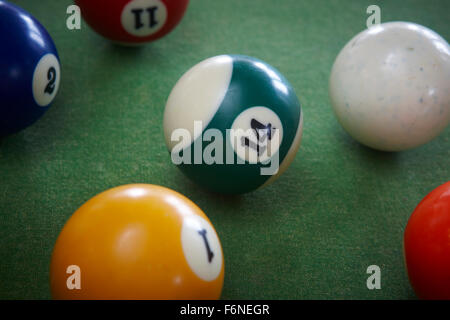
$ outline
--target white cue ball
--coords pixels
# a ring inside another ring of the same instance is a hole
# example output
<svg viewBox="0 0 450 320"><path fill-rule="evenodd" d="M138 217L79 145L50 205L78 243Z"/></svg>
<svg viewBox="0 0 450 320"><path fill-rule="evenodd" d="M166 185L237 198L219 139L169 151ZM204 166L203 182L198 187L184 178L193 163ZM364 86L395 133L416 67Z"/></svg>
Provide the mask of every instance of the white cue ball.
<svg viewBox="0 0 450 320"><path fill-rule="evenodd" d="M384 151L401 151L419 146L431 140L441 133L450 122L450 46L440 35L421 25L405 22L390 22L374 26L358 34L346 44L337 57L332 68L329 84L329 94L334 112L338 120L346 131L359 142L372 148Z"/></svg>

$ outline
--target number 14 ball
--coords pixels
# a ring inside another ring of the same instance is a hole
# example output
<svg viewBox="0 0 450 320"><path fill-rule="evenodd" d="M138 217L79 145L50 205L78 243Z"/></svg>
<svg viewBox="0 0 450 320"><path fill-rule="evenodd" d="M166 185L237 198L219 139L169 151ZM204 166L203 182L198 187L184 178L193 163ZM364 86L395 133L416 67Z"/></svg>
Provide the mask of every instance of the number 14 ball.
<svg viewBox="0 0 450 320"><path fill-rule="evenodd" d="M75 0L75 3L80 7L82 16L89 25L99 34L115 42L125 44L138 44L153 41L162 37L172 31L181 20L188 6L189 0L82 0Z"/></svg>
<svg viewBox="0 0 450 320"><path fill-rule="evenodd" d="M167 101L164 116L164 129L166 144L171 155L171 160L187 176L199 185L213 192L228 194L241 194L261 188L273 182L287 169L294 158L300 146L303 129L302 108L293 88L280 72L265 62L253 57L238 55L220 55L202 61L186 72L177 82L171 92Z"/></svg>

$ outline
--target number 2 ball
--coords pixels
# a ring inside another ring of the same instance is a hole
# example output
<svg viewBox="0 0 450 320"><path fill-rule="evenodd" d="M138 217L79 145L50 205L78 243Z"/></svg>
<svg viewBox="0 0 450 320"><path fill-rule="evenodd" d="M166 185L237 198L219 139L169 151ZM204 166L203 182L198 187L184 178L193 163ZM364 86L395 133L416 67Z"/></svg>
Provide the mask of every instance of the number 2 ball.
<svg viewBox="0 0 450 320"><path fill-rule="evenodd" d="M414 290L419 298L424 299L450 300L450 181L435 189L422 200L411 215L404 232L404 255L409 279Z"/></svg>
<svg viewBox="0 0 450 320"><path fill-rule="evenodd" d="M76 211L63 228L54 247L50 268L50 283L53 299L219 299L222 290L224 275L224 264L221 244L214 228L209 220L199 207L182 195L172 190L160 186L144 184L132 184L118 187L108 190L92 198ZM76 279L78 267L78 284Z"/></svg>
<svg viewBox="0 0 450 320"><path fill-rule="evenodd" d="M156 40L164 36L173 30L181 20L184 15L190 0L81 0L75 0L75 3L80 7L82 16L92 29L104 37L117 43L126 44L139 44Z"/></svg>
<svg viewBox="0 0 450 320"><path fill-rule="evenodd" d="M49 34L41 24L26 11L5 1L0 1L0 125L0 136L14 133L34 123L46 112L58 91L60 80L60 66L59 59L55 45Z"/></svg>

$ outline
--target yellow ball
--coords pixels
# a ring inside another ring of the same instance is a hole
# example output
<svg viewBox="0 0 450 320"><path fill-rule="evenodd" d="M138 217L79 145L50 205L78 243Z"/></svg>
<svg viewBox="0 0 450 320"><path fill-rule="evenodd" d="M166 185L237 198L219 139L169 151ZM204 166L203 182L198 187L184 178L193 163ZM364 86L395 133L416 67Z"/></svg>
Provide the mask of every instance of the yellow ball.
<svg viewBox="0 0 450 320"><path fill-rule="evenodd" d="M186 197L174 191L160 186L141 184L134 184L117 187L106 191L92 198L76 211L63 228L54 247L50 269L50 283L53 298L58 299L219 299L222 290L224 275L224 261L220 241L214 228L202 210Z"/></svg>

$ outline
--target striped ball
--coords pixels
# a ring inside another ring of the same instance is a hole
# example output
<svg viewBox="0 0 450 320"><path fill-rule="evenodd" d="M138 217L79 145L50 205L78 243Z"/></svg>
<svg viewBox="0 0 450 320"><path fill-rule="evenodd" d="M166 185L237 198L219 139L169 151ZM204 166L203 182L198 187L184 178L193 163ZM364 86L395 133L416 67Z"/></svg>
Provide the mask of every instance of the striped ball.
<svg viewBox="0 0 450 320"><path fill-rule="evenodd" d="M230 194L237 194L249 192L269 184L279 177L294 159L301 143L303 117L300 103L291 85L276 69L264 62L252 57L237 55L221 55L204 60L190 69L181 77L172 90L167 102L164 115L164 129L166 144L171 154L172 162L178 166L184 174L200 185L214 192Z"/></svg>

